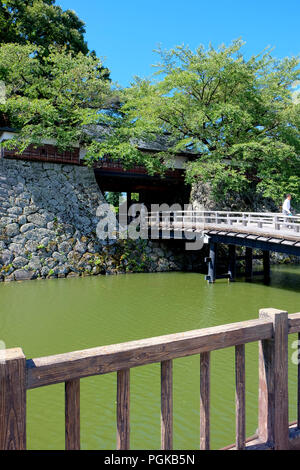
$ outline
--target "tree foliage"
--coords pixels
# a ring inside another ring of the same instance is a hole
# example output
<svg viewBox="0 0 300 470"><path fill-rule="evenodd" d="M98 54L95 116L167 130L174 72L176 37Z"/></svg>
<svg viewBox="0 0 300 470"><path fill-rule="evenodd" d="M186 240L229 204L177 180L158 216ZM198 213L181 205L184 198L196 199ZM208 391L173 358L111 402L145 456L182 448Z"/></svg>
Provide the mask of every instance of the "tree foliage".
<svg viewBox="0 0 300 470"><path fill-rule="evenodd" d="M107 153L128 162L137 161L145 163L150 172L162 171L166 160L172 161L176 153L189 150L195 155L187 167L187 181L191 183L200 179L211 184L215 199L222 199L229 191L258 193L279 202L287 191L300 203L300 101L293 99L293 86L299 75L299 58L274 59L268 49L246 60L241 51L244 42L237 40L227 47L223 45L216 50L211 46L206 50L201 46L194 52L187 47L181 46L166 52L160 50L161 61L157 73L152 80L137 80L123 95L122 119L115 119L112 123L115 131L111 138L100 144L95 144L89 158L97 158ZM170 137L167 149L150 157L139 152L137 143L140 139L150 141L161 135Z"/></svg>
<svg viewBox="0 0 300 470"><path fill-rule="evenodd" d="M99 121L99 115L105 120L105 109L110 107L113 95L110 83L106 78L101 61L94 56L86 56L82 53L73 54L65 48L49 47L49 54L40 61L39 55L40 49L34 45L3 44L0 48L0 79L6 84L6 101L0 105L0 119L2 125L9 125L19 131L15 139L5 142L6 146L17 147L22 151L30 144L38 144L44 139L55 139L59 147L67 149L76 143L86 143L89 139L85 131L85 125Z"/></svg>
<svg viewBox="0 0 300 470"><path fill-rule="evenodd" d="M56 139L59 147L68 149L72 144L85 142L88 138L84 130L85 125L99 120L98 113L107 108L112 98L108 69L104 66L94 51L90 52L84 38L85 29L84 24L72 10L65 11L55 4L55 0L0 0L0 79L5 85L6 102L0 104L0 126L14 127L18 132L17 138L3 145L17 147L21 152L29 144L38 144L44 139Z"/></svg>
<svg viewBox="0 0 300 470"><path fill-rule="evenodd" d="M65 46L67 50L76 53L80 52L87 56L89 50L87 44L84 39L85 29L83 21L78 18L74 11L71 10L63 11L60 6L55 5L55 0L2 0L0 3L0 43L12 43L25 44L30 43L38 46L41 54L48 54L50 46L54 45L61 46Z"/></svg>

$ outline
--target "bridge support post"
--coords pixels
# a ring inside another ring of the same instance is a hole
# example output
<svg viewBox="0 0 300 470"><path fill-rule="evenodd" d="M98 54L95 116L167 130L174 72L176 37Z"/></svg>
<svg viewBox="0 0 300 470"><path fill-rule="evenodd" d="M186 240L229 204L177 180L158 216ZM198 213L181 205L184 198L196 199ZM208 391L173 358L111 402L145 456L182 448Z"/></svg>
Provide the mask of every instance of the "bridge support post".
<svg viewBox="0 0 300 470"><path fill-rule="evenodd" d="M231 282L235 281L236 273L236 246L234 245L229 245L229 258L228 267L229 281Z"/></svg>
<svg viewBox="0 0 300 470"><path fill-rule="evenodd" d="M248 247L246 247L245 252L245 277L247 281L251 281L253 276L253 249Z"/></svg>
<svg viewBox="0 0 300 470"><path fill-rule="evenodd" d="M216 279L216 272L217 252L217 243L212 243L212 241L209 245L209 257L204 260L208 263L208 275L204 278L210 283L214 283Z"/></svg>
<svg viewBox="0 0 300 470"><path fill-rule="evenodd" d="M270 252L268 251L263 251L263 265L264 277L264 281L265 283L269 283L270 279Z"/></svg>

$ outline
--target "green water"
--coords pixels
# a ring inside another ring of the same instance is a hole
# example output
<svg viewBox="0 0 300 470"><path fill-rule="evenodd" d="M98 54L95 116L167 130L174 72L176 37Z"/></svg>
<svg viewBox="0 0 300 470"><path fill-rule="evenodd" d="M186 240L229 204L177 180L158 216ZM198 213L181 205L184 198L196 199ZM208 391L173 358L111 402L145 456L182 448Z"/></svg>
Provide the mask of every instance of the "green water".
<svg viewBox="0 0 300 470"><path fill-rule="evenodd" d="M229 284L224 280L217 281L216 285L207 285L202 274L178 273L140 274L61 280L36 281L0 284L0 340L4 341L7 348L21 347L27 358L37 357L184 331L233 322L257 318L259 308L270 307L287 310L291 313L300 311L300 267L281 266L272 269L272 281L268 287L261 282L246 283L242 280ZM116 444L116 374L81 379L81 437L82 449L114 449ZM131 449L160 449L160 364L131 369ZM199 355L187 358L174 360L174 449L199 449ZM235 428L234 348L212 352L211 376L211 438L212 448L219 448L235 441ZM64 449L64 385L60 384L28 391L28 449ZM253 435L257 426L258 376L257 343L246 345L246 387L247 435ZM290 421L296 419L296 366L289 362ZM296 339L295 335L291 335L290 343Z"/></svg>

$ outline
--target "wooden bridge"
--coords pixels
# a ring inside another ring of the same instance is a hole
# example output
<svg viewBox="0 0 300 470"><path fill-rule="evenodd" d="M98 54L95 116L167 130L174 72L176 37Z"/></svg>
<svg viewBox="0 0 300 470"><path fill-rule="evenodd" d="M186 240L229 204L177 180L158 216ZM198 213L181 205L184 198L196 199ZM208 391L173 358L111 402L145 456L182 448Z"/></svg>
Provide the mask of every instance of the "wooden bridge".
<svg viewBox="0 0 300 470"><path fill-rule="evenodd" d="M232 282L236 277L236 260L245 260L245 277L250 280L254 274L253 269L253 259L262 258L264 270L257 274L263 274L266 281L270 278L270 260L269 255L271 251L292 255L300 256L300 216L287 216L277 213L230 212L220 211L192 211L164 211L150 212L145 217L144 224L149 239L166 239L170 238L190 240L205 235L205 240L209 245L209 255L206 259L208 266L208 274L205 278L211 283L220 278L227 278ZM218 259L217 254L218 244L224 244L229 246L229 254L227 262L228 272L217 274ZM241 257L236 257L236 246L245 247L245 255ZM261 250L263 254L253 257L253 249Z"/></svg>
<svg viewBox="0 0 300 470"><path fill-rule="evenodd" d="M174 158L173 164L166 168L164 178L159 174L150 175L145 166L138 164L131 165L130 168L124 166L124 161L104 156L92 164L96 180L102 193L109 192L119 192L126 193L129 201L132 193L139 194L139 200L145 203L154 202L165 202L172 203L180 194L180 200L185 201L189 199L189 192L184 182L184 176L185 172L184 165L193 154L188 151L178 153ZM45 140L37 146L29 145L22 153L17 150L0 147L0 158L42 163L63 164L78 166L86 166L85 157L87 149L78 143L64 151L57 147L55 139ZM144 153L156 153L166 149L166 142L164 137L157 137L157 141L149 143L141 141L137 143L138 149ZM0 128L0 142L8 141L16 136L16 129ZM107 126L97 126L87 133L100 140L107 134Z"/></svg>
<svg viewBox="0 0 300 470"><path fill-rule="evenodd" d="M125 343L35 359L26 359L20 348L2 351L0 366L0 450L26 450L26 397L31 389L65 382L65 446L67 450L80 449L80 381L86 377L111 373L117 373L116 435L117 449L125 450L130 448L130 372L132 368L154 363L161 363L161 449L172 450L173 444L173 361L181 357L199 355L200 378L199 397L199 413L200 427L199 446L200 450L210 450L210 437L213 430L210 426L210 366L211 352L225 348L235 347L235 367L236 389L235 399L236 417L236 442L225 449L269 450L300 449L300 369L298 365L298 421L289 425L288 407L289 403L288 384L288 334L300 333L300 313L289 314L285 311L270 309L262 309L258 319ZM245 397L246 386L245 379L245 344L258 342L259 354L259 365L257 373L259 378L259 403L257 435L246 440L245 427L246 406Z"/></svg>

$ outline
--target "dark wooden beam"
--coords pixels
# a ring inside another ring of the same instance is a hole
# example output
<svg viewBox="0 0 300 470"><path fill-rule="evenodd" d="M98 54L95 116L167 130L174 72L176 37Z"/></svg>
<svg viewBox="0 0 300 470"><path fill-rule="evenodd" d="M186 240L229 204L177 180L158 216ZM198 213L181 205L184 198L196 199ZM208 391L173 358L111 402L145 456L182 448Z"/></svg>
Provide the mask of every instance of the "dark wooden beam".
<svg viewBox="0 0 300 470"><path fill-rule="evenodd" d="M245 254L245 276L247 281L251 281L253 276L253 257L252 259L253 253L253 249L249 247L246 247Z"/></svg>
<svg viewBox="0 0 300 470"><path fill-rule="evenodd" d="M264 277L264 281L265 283L269 283L270 279L270 252L266 250L264 250L263 253L263 265Z"/></svg>
<svg viewBox="0 0 300 470"><path fill-rule="evenodd" d="M237 246L243 246L261 250L264 251L270 251L282 253L290 255L300 256L300 246L292 245L284 245L281 243L273 243L269 241L264 241L257 239L256 240L244 238L239 238L235 236L222 235L207 233L210 238L211 242L220 243L228 245L233 244Z"/></svg>
<svg viewBox="0 0 300 470"><path fill-rule="evenodd" d="M209 248L209 257L205 259L208 264L208 274L205 279L210 283L214 283L216 279L216 273L217 253L217 244L215 243L210 243Z"/></svg>
<svg viewBox="0 0 300 470"><path fill-rule="evenodd" d="M229 245L229 251L228 270L229 278L232 283L235 279L236 275L236 246L234 245Z"/></svg>

